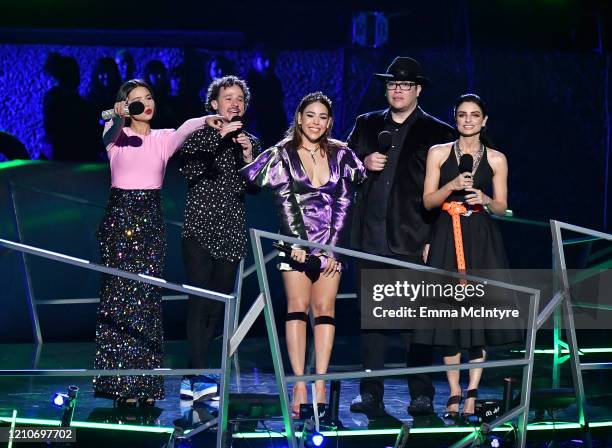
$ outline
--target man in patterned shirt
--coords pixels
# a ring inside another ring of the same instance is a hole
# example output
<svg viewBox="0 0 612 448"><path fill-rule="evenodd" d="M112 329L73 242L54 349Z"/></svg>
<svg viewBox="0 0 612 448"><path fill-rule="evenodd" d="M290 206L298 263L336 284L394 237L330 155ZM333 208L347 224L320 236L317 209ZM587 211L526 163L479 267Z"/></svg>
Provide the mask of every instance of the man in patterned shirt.
<svg viewBox="0 0 612 448"><path fill-rule="evenodd" d="M206 106L208 111L218 114L218 127L206 126L195 132L186 140L181 149L182 165L180 169L188 182L188 189L182 238L182 250L184 263L189 284L222 293L232 294L239 262L246 255L246 236L244 196L246 184L238 172L241 167L251 162L260 149L258 139L243 130L243 121L234 117L243 117L250 98L249 89L244 81L234 76L226 76L214 80L208 88ZM223 317L224 306L222 302L190 296L188 306L187 331L189 362L189 368L205 368L208 347ZM199 375L192 378L184 378L181 384L180 393L182 399L205 400L218 395L216 378Z"/></svg>

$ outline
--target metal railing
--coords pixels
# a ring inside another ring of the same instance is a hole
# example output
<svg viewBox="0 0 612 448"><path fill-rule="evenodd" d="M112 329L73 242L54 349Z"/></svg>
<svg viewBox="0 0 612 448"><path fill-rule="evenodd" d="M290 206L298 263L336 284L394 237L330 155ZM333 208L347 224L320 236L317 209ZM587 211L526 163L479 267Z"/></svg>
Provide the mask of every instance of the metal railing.
<svg viewBox="0 0 612 448"><path fill-rule="evenodd" d="M216 300L224 303L224 319L222 345L221 364L220 369L174 369L166 368L144 369L116 369L112 370L86 369L0 369L0 377L27 376L51 376L74 377L133 375L177 376L190 375L213 374L220 374L220 393L219 412L216 420L217 426L217 446L224 446L227 435L228 420L227 416L228 408L228 394L231 371L231 361L232 355L229 350L231 340L234 334L236 299L236 292L232 295L223 294L188 285L172 283L162 279L142 274L133 273L90 262L86 260L47 250L0 238L0 246L20 252L22 256L28 254L85 269L128 279L203 298ZM236 276L235 291L239 290L241 282L241 272ZM35 304L30 300L30 308L35 310ZM197 429L190 434L197 433Z"/></svg>
<svg viewBox="0 0 612 448"><path fill-rule="evenodd" d="M455 272L450 272L415 264L347 249L318 244L269 232L251 229L250 234L254 253L260 289L260 294L236 331L229 347L234 347L238 345L254 321L262 312L264 313L276 380L280 398L286 437L290 447L296 448L297 444L290 414L287 384L299 381L332 380L405 375L423 373L443 372L450 370L468 370L475 367L473 363L463 363L451 365L390 369L296 376L287 376L283 366L279 342L262 247L262 239L278 240L303 246L325 250L351 257L379 262L394 266L413 270L440 274L455 278L462 278L480 283L485 282L489 285L530 295L529 316L527 326L525 356L519 359L496 361L486 361L477 365L483 368L495 368L515 366L521 366L523 370L520 404L491 423L492 428L518 417L518 446L524 448L526 444L527 425L531 385L532 381L535 337L537 329L536 320L540 290L473 276L462 276ZM454 444L453 448L465 447L472 443L477 434L470 434Z"/></svg>
<svg viewBox="0 0 612 448"><path fill-rule="evenodd" d="M27 304L31 321L33 337L36 344L42 344L44 340L41 330L37 306L86 304L97 304L100 300L96 297L61 299L52 299L38 300L34 291L30 266L24 252L21 252L20 258L22 271L24 278ZM71 195L45 190L32 186L14 182L8 182L9 195L11 203L11 212L19 243L24 243L21 220L16 193L17 188L47 196L100 209L105 209L106 205ZM241 302L242 282L238 282L236 292L236 314L234 320L234 325L238 324ZM254 264L244 270L244 260L240 262L239 278L244 279L253 274L256 270ZM188 296L184 295L162 295L162 301L182 301L187 300ZM183 222L171 220L164 218L165 223L175 227L182 228ZM276 251L265 254L268 261L274 258Z"/></svg>
<svg viewBox="0 0 612 448"><path fill-rule="evenodd" d="M564 246L598 240L612 241L612 235L586 228L554 220L550 220L550 225L552 236L553 262L553 271L555 283L552 299L542 311L538 317L538 329L552 315L554 319L553 387L559 387L560 377L560 369L562 350L566 349L568 353L576 400L579 423L586 435L586 443L588 447L592 446L592 442L589 427L589 422L586 410L586 397L582 372L588 370L612 369L612 363L608 362L594 363L581 363L579 358L580 354L577 338L573 307L586 305L572 303L572 296L570 290L571 284L568 274ZM586 237L563 240L562 235L562 229L584 235ZM561 340L562 322L564 325L567 339L566 343ZM596 309L605 310L608 308L597 305L593 305ZM610 253L606 249L605 253Z"/></svg>
<svg viewBox="0 0 612 448"><path fill-rule="evenodd" d="M230 376L229 361L233 358L239 384L241 380L236 350L259 315L264 313L273 362L281 403L286 434L291 446L295 447L294 431L291 423L286 385L291 382L390 376L472 369L474 364L461 364L445 366L391 369L369 372L358 371L320 375L286 376L283 368L265 264L275 257L276 250L263 255L260 239L272 239L335 252L349 256L420 271L428 271L456 277L457 273L443 271L351 250L317 244L251 228L251 239L256 263L246 268L241 261L233 295L225 295L144 275L117 270L85 260L23 244L22 233L15 191L17 187L60 199L100 208L106 207L88 200L65 194L46 191L35 187L9 182L13 216L19 241L0 240L0 246L20 252L33 335L38 347L43 342L37 310L37 305L58 305L100 302L97 298L42 300L35 300L26 254L37 256L158 286L184 294L164 296L162 300L185 300L188 294L223 301L225 308L221 369L177 369L129 370L57 369L0 370L0 376L72 376L156 374L164 376L200 373L221 373L221 399L219 411L218 446L227 437L227 391ZM486 281L491 285L529 294L531 298L529 323L524 358L506 361L488 361L478 365L484 368L495 367L524 366L521 393L521 404L491 424L496 426L519 416L518 438L519 446L525 446L527 417L533 370L533 357L535 334L550 317L554 317L555 369L553 376L553 386L559 382L558 362L562 348L568 349L580 426L588 432L588 422L582 370L612 369L612 363L580 363L564 250L565 246L601 240L612 241L612 235L557 221L551 219L554 271L557 282L552 299L538 315L539 290L471 276L465 278L475 281ZM256 271L258 275L260 293L242 320L239 319L242 293L242 280ZM561 239L561 229L581 233L584 237L565 240ZM501 218L515 223L539 226L546 223L514 218ZM561 340L561 309L563 309L568 341L566 345ZM470 435L455 444L454 448L466 447L475 436ZM338 294L337 299L355 299L357 294ZM169 225L182 226L179 221L166 220Z"/></svg>

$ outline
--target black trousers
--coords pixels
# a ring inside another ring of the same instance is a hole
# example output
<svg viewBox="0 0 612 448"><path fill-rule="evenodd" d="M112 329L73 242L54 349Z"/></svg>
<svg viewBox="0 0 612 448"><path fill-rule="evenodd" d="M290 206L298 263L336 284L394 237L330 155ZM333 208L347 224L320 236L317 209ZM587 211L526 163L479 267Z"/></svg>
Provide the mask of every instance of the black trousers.
<svg viewBox="0 0 612 448"><path fill-rule="evenodd" d="M196 238L183 238L182 243L182 254L188 281L190 285L222 293L229 294L233 292L237 268L239 263L213 259L210 253L202 247ZM218 301L190 295L188 305L187 332L189 368L207 368L206 355L211 341L218 331L219 324L223 321L224 311L224 304Z"/></svg>
<svg viewBox="0 0 612 448"><path fill-rule="evenodd" d="M433 361L433 351L431 346L420 344L412 344L412 331L372 330L361 330L361 342L362 360L364 369L377 370L384 369L387 343L389 337L401 337L404 341L406 352L406 367L429 366ZM435 392L430 374L416 374L407 376L411 400L421 396L428 396L432 401ZM373 395L376 400L382 401L384 394L384 378L380 377L365 378L360 381L360 394L368 393ZM357 265L357 290L359 307L361 304L361 271L367 269L389 269L393 267L387 264L366 260L358 260ZM409 262L422 264L422 258L392 257Z"/></svg>

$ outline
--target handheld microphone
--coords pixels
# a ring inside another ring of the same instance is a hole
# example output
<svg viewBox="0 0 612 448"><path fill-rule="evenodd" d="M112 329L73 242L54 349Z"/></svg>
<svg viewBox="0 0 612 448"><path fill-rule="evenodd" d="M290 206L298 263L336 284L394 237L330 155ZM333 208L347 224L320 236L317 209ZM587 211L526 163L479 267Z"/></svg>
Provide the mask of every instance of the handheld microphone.
<svg viewBox="0 0 612 448"><path fill-rule="evenodd" d="M473 156L469 154L464 154L460 156L459 164L459 168L458 170L460 174L467 172L470 173L470 177L472 177L473 161ZM461 190L464 191L465 193L465 190Z"/></svg>
<svg viewBox="0 0 612 448"><path fill-rule="evenodd" d="M379 153L380 152L382 154L386 154L389 150L392 144L392 136L391 132L387 131L383 131L378 134Z"/></svg>
<svg viewBox="0 0 612 448"><path fill-rule="evenodd" d="M125 107L125 114L132 115L138 115L144 112L145 108L144 103L137 101L131 103ZM101 111L101 117L104 121L108 121L114 118L118 117L113 108L108 110Z"/></svg>
<svg viewBox="0 0 612 448"><path fill-rule="evenodd" d="M319 272L321 267L321 261L319 257L314 255L307 255L306 260L304 264L306 265L306 270L312 272ZM292 251L291 247L286 246L282 244L274 242L273 245L276 249L290 256Z"/></svg>
<svg viewBox="0 0 612 448"><path fill-rule="evenodd" d="M225 138L228 139L232 139L237 137L243 131L245 123L244 118L243 116L235 115L230 120L230 122L242 122L243 126L243 128L232 132L227 134L226 134Z"/></svg>
<svg viewBox="0 0 612 448"><path fill-rule="evenodd" d="M459 164L459 170L458 170L460 174L467 172L471 175L473 168L473 159L472 155L468 154L464 154L460 157Z"/></svg>

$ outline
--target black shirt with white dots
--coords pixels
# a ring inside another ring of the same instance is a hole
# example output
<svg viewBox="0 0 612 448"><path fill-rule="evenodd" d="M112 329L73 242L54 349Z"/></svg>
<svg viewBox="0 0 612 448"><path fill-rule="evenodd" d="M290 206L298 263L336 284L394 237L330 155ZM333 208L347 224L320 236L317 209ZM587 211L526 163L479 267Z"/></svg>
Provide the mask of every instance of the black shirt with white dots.
<svg viewBox="0 0 612 448"><path fill-rule="evenodd" d="M185 215L182 238L196 238L203 248L209 252L214 259L237 262L246 255L246 225L244 195L247 184L238 171L244 164L241 147L228 138L222 138L218 130L209 126L205 126L190 135L183 144L180 150L182 161L180 171L185 177L189 186L185 209ZM260 151L260 144L257 138L245 132L253 146L253 159Z"/></svg>

